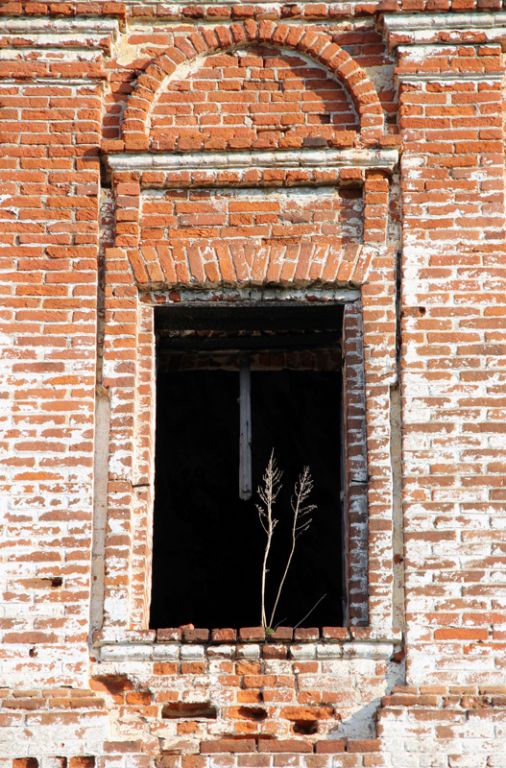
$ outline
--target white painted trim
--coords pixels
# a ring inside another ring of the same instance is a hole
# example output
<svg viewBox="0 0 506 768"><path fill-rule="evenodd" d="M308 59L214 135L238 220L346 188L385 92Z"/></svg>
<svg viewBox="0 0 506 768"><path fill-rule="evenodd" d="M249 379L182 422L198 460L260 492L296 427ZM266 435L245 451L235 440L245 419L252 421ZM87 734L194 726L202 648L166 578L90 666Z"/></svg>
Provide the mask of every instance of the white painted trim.
<svg viewBox="0 0 506 768"><path fill-rule="evenodd" d="M146 292L139 299L157 307L168 306L176 302L178 306L187 304L194 307L197 303L202 302L208 305L211 301L213 306L227 306L231 301L235 304L239 301L243 307L249 303L256 305L263 304L267 306L289 304L294 305L305 305L319 303L348 303L358 301L361 295L360 290L353 288L339 288L315 286L309 286L304 288L284 287L263 287L259 288L243 287L207 289L191 288L178 288L162 291ZM177 293L177 300L173 299L173 292ZM162 297L166 300L159 302Z"/></svg>
<svg viewBox="0 0 506 768"><path fill-rule="evenodd" d="M0 25L0 34L17 33L25 35L40 34L46 36L60 34L91 34L95 36L103 34L112 34L119 31L119 19L102 18L98 16L82 18L64 19L32 16L24 17L2 17Z"/></svg>
<svg viewBox="0 0 506 768"><path fill-rule="evenodd" d="M0 49L0 60L12 61L14 55L28 51L38 50L39 55L38 62L54 63L54 59L46 58L47 54L58 53L60 56L57 63L67 63L70 61L84 62L82 61L94 62L100 59L101 53L96 47L90 46L86 47L84 39L78 46L75 38L72 38L74 45L62 48L55 45L41 46L28 45L20 47L12 48Z"/></svg>
<svg viewBox="0 0 506 768"><path fill-rule="evenodd" d="M501 83L504 79L503 73L460 73L456 72L436 73L432 72L426 73L404 73L396 74L397 80L401 82L477 82L481 83L490 81Z"/></svg>
<svg viewBox="0 0 506 768"><path fill-rule="evenodd" d="M346 0L346 2L329 2L329 8L338 10L344 16L352 12L355 6L363 4L363 0ZM206 1L198 4L205 8L220 5L236 5L238 0L204 0ZM262 2L261 10L267 12L265 13L279 11L280 2ZM188 0L171 0L165 6L165 8L174 8L178 9L182 5L188 5ZM159 0L147 0L143 4L148 8L151 6L156 6ZM124 0L125 6L134 5L138 6L138 0ZM307 4L312 4L315 0L299 0L298 4L303 6ZM144 17L135 17L135 22L140 18Z"/></svg>
<svg viewBox="0 0 506 768"><path fill-rule="evenodd" d="M495 44L499 45L506 37L506 27L498 27L491 29L483 29L473 26L463 29L439 29L427 28L403 32L396 32L393 34L405 34L409 35L409 43L404 42L398 43L395 39L390 41L391 47L395 47L399 45L419 45L447 46L467 44L474 45L473 41L467 42L463 35L469 34L478 35L486 34L486 40L479 42L489 45ZM444 40L439 40L438 36L443 33L448 37Z"/></svg>
<svg viewBox="0 0 506 768"><path fill-rule="evenodd" d="M95 422L94 471L94 482L93 497L94 503L93 524L92 559L91 567L92 575L90 605L90 641L94 632L102 627L104 602L105 558L105 545L107 522L107 494L111 407L109 395L102 387L96 394Z"/></svg>
<svg viewBox="0 0 506 768"><path fill-rule="evenodd" d="M19 87L45 87L48 85L67 87L73 86L80 87L84 86L89 87L95 84L102 87L104 83L104 76L97 77L97 76L92 77L84 72L82 78L70 77L46 77L39 75L35 78L29 76L16 78L0 78L0 85L15 85Z"/></svg>
<svg viewBox="0 0 506 768"><path fill-rule="evenodd" d="M99 671L102 664L137 661L184 660L196 659L203 660L208 656L221 656L235 658L238 644L244 647L244 643L211 644L190 644L182 642L159 643L146 641L147 642L119 642L112 644L95 644L98 652L97 667ZM297 659L338 659L345 663L352 659L388 660L402 641L401 636L392 632L393 639L369 638L363 640L354 638L346 641L301 643L296 641L284 644L288 648L297 647ZM246 643L246 646L255 652L255 657L260 656L260 648L264 643Z"/></svg>
<svg viewBox="0 0 506 768"><path fill-rule="evenodd" d="M427 13L413 14L384 14L384 21L387 31L406 32L411 32L424 29L452 31L459 30L477 29L481 30L506 26L506 11L501 11L494 13L485 13L473 11L468 13L447 13L431 14Z"/></svg>
<svg viewBox="0 0 506 768"><path fill-rule="evenodd" d="M86 52L90 56L94 53L104 53L104 39L107 46L112 47L120 40L120 20L100 17L101 16L69 19L29 17L9 17L0 19L0 38L20 38L21 45L10 46L9 51L12 56L16 51L23 52L28 50L65 52L67 61L77 55L82 56L82 52Z"/></svg>
<svg viewBox="0 0 506 768"><path fill-rule="evenodd" d="M265 168L328 168L355 167L393 169L398 162L399 154L398 149L354 149L334 150L330 149L308 150L286 151L258 151L178 153L126 153L110 154L107 158L107 163L112 170L159 170L166 171L189 170L207 170Z"/></svg>
<svg viewBox="0 0 506 768"><path fill-rule="evenodd" d="M495 13L472 12L468 13L412 14L384 14L384 25L387 38L390 48L394 48L400 45L423 45L433 42L443 45L461 44L467 42L462 37L461 33L485 33L486 42L498 42L506 40L506 12L502 11ZM455 39L440 41L437 38L439 31L450 35L453 34ZM396 36L408 35L408 40L396 40Z"/></svg>

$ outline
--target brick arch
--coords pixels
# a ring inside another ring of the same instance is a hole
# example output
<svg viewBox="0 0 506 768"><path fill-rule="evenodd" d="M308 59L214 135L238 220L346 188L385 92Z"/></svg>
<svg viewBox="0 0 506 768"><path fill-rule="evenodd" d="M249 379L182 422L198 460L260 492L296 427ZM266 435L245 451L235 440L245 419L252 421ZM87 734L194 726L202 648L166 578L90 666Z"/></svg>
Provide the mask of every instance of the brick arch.
<svg viewBox="0 0 506 768"><path fill-rule="evenodd" d="M196 248L183 244L145 245L137 249L129 249L127 254L136 283L140 290L152 290L157 287L213 288L218 287L260 287L266 285L307 287L313 285L337 285L358 287L363 284L365 275L369 267L371 252L361 244L346 244L337 250L317 244L305 242L287 245L279 243L267 248L258 248L244 243L233 248L225 241L218 247Z"/></svg>
<svg viewBox="0 0 506 768"><path fill-rule="evenodd" d="M360 119L361 131L381 135L383 128L383 111L374 86L367 75L348 53L332 41L331 37L325 33L268 21L256 22L248 19L244 24L240 23L192 32L189 36L177 41L175 45L156 58L139 77L135 88L128 101L123 121L123 139L127 150L149 149L149 122L151 111L167 79L173 75L181 64L190 62L201 56L255 44L271 45L278 48L288 48L306 55L322 65L345 85L351 94Z"/></svg>

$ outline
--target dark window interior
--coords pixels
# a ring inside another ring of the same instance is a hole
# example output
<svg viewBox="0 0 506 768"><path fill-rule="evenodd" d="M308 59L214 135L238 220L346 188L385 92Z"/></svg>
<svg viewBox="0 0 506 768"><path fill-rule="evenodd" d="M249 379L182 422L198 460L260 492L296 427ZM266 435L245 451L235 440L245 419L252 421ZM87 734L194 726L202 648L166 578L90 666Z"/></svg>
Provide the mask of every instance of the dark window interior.
<svg viewBox="0 0 506 768"><path fill-rule="evenodd" d="M341 393L340 346L342 315L339 305L234 307L169 307L156 309L157 353L157 396L154 539L151 627L157 628L190 624L201 627L236 627L260 625L260 578L265 539L256 508L258 487L273 447L283 478L283 488L274 508L278 520L270 558L267 586L267 610L271 607L289 550L291 520L290 500L295 482L304 465L309 466L315 486L310 501L317 505L310 528L298 538L295 554L274 624L309 626L341 625L343 614L343 549L340 492L341 460ZM239 366L246 356L251 369L251 399L253 496L247 500L239 498Z"/></svg>

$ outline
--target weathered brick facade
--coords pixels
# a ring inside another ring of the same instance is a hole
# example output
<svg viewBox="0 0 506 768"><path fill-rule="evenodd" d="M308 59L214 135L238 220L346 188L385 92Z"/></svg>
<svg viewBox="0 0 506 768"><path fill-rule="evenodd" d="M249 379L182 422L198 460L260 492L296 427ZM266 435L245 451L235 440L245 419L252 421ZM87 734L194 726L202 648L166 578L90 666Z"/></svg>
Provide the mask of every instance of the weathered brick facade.
<svg viewBox="0 0 506 768"><path fill-rule="evenodd" d="M506 466L506 312L504 108L506 17L501 0L400 0L298 3L159 0L57 2L4 0L0 7L0 217L2 401L0 768L493 768L506 767L506 526L504 478ZM149 629L153 514L155 359L154 307L196 302L269 302L344 303L343 337L346 627L282 628L268 636L259 628Z"/></svg>

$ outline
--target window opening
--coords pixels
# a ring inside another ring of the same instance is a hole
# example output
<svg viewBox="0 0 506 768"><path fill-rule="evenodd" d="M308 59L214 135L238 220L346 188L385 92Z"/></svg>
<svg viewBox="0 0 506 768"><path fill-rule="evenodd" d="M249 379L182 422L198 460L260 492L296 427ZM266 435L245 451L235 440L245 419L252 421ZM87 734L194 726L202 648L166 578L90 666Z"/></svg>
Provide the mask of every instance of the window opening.
<svg viewBox="0 0 506 768"><path fill-rule="evenodd" d="M153 568L151 628L190 624L203 627L236 627L260 624L260 578L265 536L256 512L257 491L272 448L283 475L283 488L274 508L278 523L269 562L267 607L274 599L290 545L290 500L296 479L304 467L309 465L315 486L310 500L318 506L311 527L298 540L295 555L279 606L276 623L305 626L341 625L343 618L344 586L341 493L341 364L342 306L324 304L304 306L179 306L156 308L157 360L157 394ZM322 595L326 596L303 620Z"/></svg>

